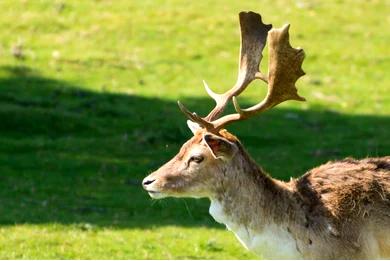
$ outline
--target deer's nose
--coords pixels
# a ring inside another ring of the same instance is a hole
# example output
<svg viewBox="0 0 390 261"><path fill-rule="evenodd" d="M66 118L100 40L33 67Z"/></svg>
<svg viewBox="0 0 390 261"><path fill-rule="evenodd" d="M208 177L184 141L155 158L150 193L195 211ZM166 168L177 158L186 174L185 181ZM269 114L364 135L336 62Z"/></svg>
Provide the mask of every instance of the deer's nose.
<svg viewBox="0 0 390 261"><path fill-rule="evenodd" d="M151 184L156 180L154 179L146 179L148 178L144 179L142 183L144 187L145 187Z"/></svg>

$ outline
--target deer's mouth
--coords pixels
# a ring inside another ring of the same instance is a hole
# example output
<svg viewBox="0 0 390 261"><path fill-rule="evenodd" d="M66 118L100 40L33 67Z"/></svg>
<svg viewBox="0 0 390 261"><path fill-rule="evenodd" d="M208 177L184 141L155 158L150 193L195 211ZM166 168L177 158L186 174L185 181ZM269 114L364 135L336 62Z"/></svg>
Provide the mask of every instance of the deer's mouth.
<svg viewBox="0 0 390 261"><path fill-rule="evenodd" d="M150 196L151 198L158 199L166 197L167 195L159 191L153 190L146 190Z"/></svg>

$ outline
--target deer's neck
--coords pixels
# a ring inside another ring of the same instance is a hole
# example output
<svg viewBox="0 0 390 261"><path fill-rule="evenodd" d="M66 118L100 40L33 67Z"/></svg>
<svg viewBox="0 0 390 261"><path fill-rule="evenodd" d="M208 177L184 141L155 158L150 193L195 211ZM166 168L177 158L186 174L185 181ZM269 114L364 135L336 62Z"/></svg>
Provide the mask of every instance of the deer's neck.
<svg viewBox="0 0 390 261"><path fill-rule="evenodd" d="M289 192L283 183L273 179L264 173L260 167L244 153L236 157L234 162L224 170L226 178L220 180L216 187L216 194L211 198L210 213L217 222L225 224L229 230L233 231L239 240L247 249L260 253L266 258L301 258L300 254L296 248L296 243L288 228L290 220L289 213L293 207L293 203L290 200ZM283 246L282 251L280 246Z"/></svg>

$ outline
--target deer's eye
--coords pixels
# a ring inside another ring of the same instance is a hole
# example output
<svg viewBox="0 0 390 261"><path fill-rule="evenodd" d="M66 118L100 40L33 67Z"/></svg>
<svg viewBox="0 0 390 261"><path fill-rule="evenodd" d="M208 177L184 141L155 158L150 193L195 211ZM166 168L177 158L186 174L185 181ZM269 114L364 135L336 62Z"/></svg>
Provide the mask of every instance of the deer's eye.
<svg viewBox="0 0 390 261"><path fill-rule="evenodd" d="M201 163L204 159L204 157L202 156L192 156L191 158L190 156L189 162Z"/></svg>

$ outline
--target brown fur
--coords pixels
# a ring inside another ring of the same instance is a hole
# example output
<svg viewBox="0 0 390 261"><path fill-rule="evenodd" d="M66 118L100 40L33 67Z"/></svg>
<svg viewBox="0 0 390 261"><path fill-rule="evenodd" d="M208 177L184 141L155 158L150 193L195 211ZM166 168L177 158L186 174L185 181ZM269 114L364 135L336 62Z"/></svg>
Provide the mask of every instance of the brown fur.
<svg viewBox="0 0 390 261"><path fill-rule="evenodd" d="M302 177L292 181L287 184L292 191L297 201L301 203L305 214L304 225L308 230L322 232L322 238L326 238L328 242L333 242L329 245L333 250L334 256L331 258L375 258L379 257L370 255L367 245L365 234L370 233L378 240L380 257L389 257L390 244L389 239L382 235L383 231L390 234L390 156L381 158L372 158L361 160L355 160L350 158L340 161L327 163L308 172Z"/></svg>

